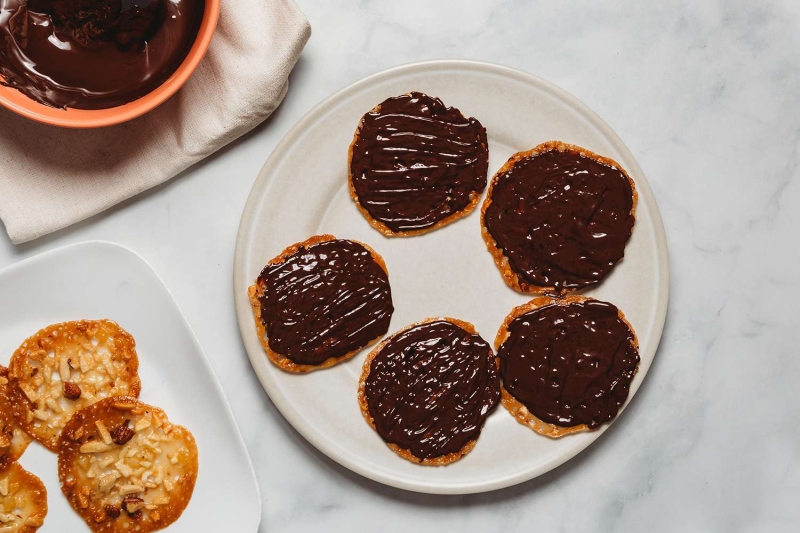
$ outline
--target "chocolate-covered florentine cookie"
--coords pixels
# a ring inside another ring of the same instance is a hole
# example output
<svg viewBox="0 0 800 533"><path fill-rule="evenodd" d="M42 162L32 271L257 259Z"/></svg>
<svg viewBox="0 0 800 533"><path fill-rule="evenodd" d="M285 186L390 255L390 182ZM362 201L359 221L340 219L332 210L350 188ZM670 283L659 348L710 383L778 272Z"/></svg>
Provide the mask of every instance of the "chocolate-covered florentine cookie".
<svg viewBox="0 0 800 533"><path fill-rule="evenodd" d="M338 239L331 235L319 235L289 247L268 263L248 291L260 340L270 360L284 370L299 373L329 367L354 355L363 348L375 342L386 333L394 310L386 265L380 255L368 246L357 241Z"/></svg>
<svg viewBox="0 0 800 533"><path fill-rule="evenodd" d="M386 99L362 118L350 147L349 168L349 182L351 194L359 209L372 226L387 236L411 236L433 230L466 215L474 209L487 183L488 159L488 143L485 129L476 119L464 117L458 109L445 106L442 100L417 92Z"/></svg>
<svg viewBox="0 0 800 533"><path fill-rule="evenodd" d="M365 362L359 385L358 398L364 417L393 451L405 459L425 465L440 466L459 460L473 449L487 417L499 403L500 395L496 358L489 344L478 335L471 324L451 318L431 318L403 329L383 341L370 354Z"/></svg>
<svg viewBox="0 0 800 533"><path fill-rule="evenodd" d="M508 285L517 291L544 294L562 294L595 284L603 280L623 257L625 247L632 233L637 196L633 181L616 162L582 148L552 140L527 151L514 154L492 179L482 209L482 234L489 250Z"/></svg>
<svg viewBox="0 0 800 533"><path fill-rule="evenodd" d="M499 330L495 342L500 364L503 404L518 421L540 434L555 438L572 433L594 429L614 418L626 400L640 360L636 335L621 311L612 304L576 295L558 299L541 297L514 309Z"/></svg>

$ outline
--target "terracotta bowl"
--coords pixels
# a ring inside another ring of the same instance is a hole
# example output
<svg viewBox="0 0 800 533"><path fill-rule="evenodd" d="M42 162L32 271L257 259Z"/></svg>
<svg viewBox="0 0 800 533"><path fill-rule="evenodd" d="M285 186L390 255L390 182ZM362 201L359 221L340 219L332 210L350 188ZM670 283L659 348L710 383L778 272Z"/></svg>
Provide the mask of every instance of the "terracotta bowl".
<svg viewBox="0 0 800 533"><path fill-rule="evenodd" d="M154 109L175 94L189 78L205 55L217 25L220 9L220 0L205 0L205 8L202 22L196 39L187 56L177 70L157 88L148 94L132 102L116 107L98 110L58 109L43 105L27 97L15 89L0 85L0 104L12 111L33 120L50 125L72 128L93 128L113 125L125 122L140 116Z"/></svg>

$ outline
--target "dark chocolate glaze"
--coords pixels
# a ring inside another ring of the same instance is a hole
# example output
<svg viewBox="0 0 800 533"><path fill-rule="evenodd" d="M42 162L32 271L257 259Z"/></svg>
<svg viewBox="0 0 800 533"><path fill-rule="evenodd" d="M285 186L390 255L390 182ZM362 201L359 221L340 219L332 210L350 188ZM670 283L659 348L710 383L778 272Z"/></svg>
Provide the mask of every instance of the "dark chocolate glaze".
<svg viewBox="0 0 800 533"><path fill-rule="evenodd" d="M612 304L594 300L562 305L549 304L517 317L508 326L509 336L499 348L500 370L504 388L534 415L544 421L564 428L584 424L593 429L614 418L627 397L639 360L634 334L618 314L618 309Z"/></svg>
<svg viewBox="0 0 800 533"><path fill-rule="evenodd" d="M358 201L372 218L383 223L394 233L425 229L465 209L475 194L481 194L487 183L488 159L488 146L485 128L475 119L464 117L458 109L446 107L440 100L415 91L407 95L390 98L380 104L378 111L371 111L364 116L355 142L352 147L351 177Z"/></svg>
<svg viewBox="0 0 800 533"><path fill-rule="evenodd" d="M0 80L40 103L57 108L102 109L122 105L150 93L174 73L185 58L195 41L205 9L205 0L0 0Z"/></svg>
<svg viewBox="0 0 800 533"><path fill-rule="evenodd" d="M373 258L370 252L360 244L349 240L331 240L303 247L280 263L266 266L258 278L265 288L259 298L261 305L261 319L267 331L268 344L271 349L298 364L317 365L332 357L340 357L365 346L388 331L390 320L394 310L387 274Z"/></svg>
<svg viewBox="0 0 800 533"><path fill-rule="evenodd" d="M600 282L622 258L634 224L632 187L627 177L618 169L571 151L553 150L516 161L512 168L499 176L491 191L491 202L485 212L484 222L489 232L510 263L511 268L521 281L534 286L555 288L556 293L585 287Z"/></svg>
<svg viewBox="0 0 800 533"><path fill-rule="evenodd" d="M394 335L372 361L365 385L365 394L369 412L380 435L386 442L393 443L422 459L438 457L458 452L469 442L478 438L486 418L499 402L500 394L498 374L494 353L486 341L450 322L440 320L416 326Z"/></svg>

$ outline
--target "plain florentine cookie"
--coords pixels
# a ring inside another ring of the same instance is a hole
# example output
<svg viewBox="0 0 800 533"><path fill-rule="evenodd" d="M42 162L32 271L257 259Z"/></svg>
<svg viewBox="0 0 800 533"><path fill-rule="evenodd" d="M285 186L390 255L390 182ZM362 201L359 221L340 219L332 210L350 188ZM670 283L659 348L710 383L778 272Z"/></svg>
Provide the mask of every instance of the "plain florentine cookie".
<svg viewBox="0 0 800 533"><path fill-rule="evenodd" d="M42 526L48 510L46 488L38 477L22 468L18 463L12 462L0 471L0 533L32 533Z"/></svg>
<svg viewBox="0 0 800 533"><path fill-rule="evenodd" d="M4 468L21 457L31 440L31 438L16 424L12 404L8 396L8 369L0 364L0 469ZM0 528L0 533L2 533L2 528Z"/></svg>
<svg viewBox="0 0 800 533"><path fill-rule="evenodd" d="M61 430L75 412L99 400L112 396L138 396L141 386L138 374L138 360L133 337L111 320L82 320L51 325L26 340L12 356L9 375L11 383L9 394L17 423L28 434L51 450L56 451Z"/></svg>
<svg viewBox="0 0 800 533"><path fill-rule="evenodd" d="M161 409L144 404L133 397L116 397L102 400L77 412L65 427L60 439L58 451L58 472L62 491L74 509L95 533L145 533L166 527L178 519L188 504L192 495L198 471L198 454L194 437L187 429L171 423Z"/></svg>

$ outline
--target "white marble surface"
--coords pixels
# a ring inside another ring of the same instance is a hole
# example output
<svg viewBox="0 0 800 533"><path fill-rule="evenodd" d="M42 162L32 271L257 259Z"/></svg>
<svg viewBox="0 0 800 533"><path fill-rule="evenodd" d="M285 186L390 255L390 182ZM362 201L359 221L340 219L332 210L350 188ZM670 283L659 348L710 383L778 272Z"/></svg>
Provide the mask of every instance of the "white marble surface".
<svg viewBox="0 0 800 533"><path fill-rule="evenodd" d="M315 31L291 80L289 96L274 117L255 132L172 182L76 227L16 248L0 237L0 267L63 244L90 239L115 240L141 253L166 281L194 327L225 387L256 467L264 501L262 531L623 531L796 531L800 522L800 283L800 239L796 237L800 222L800 2L742 0L639 2L543 2L483 0L409 1L298 0ZM315 103L346 84L386 67L415 60L450 57L489 60L536 73L573 93L602 115L628 144L646 172L660 204L671 251L672 299L662 346L645 383L626 412L600 440L567 465L522 486L484 495L449 497L418 495L386 488L350 473L317 453L278 414L252 374L237 331L231 286L233 247L240 214L258 169L286 130Z"/></svg>

